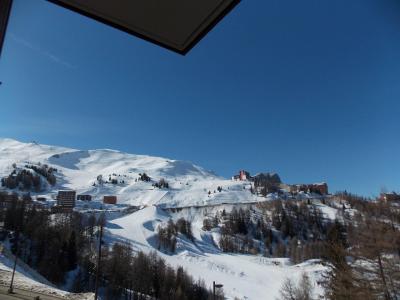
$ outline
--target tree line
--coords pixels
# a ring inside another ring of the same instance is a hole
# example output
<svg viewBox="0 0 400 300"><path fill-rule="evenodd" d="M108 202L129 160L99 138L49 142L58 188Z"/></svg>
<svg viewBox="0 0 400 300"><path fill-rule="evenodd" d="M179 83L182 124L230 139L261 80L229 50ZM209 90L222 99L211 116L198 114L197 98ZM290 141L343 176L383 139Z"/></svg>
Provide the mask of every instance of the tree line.
<svg viewBox="0 0 400 300"><path fill-rule="evenodd" d="M45 164L37 166L35 165L25 165L25 169L17 169L16 164L12 164L14 168L10 175L6 176L1 179L1 185L9 189L18 189L24 191L31 191L40 192L42 189L42 177L45 178L48 183L53 186L56 184L56 177L54 174L57 170Z"/></svg>
<svg viewBox="0 0 400 300"><path fill-rule="evenodd" d="M234 209L229 213L224 211L204 220L203 230L220 230L221 236L218 245L223 252L234 252L255 254L260 253L269 257L286 257L296 264L311 259L319 259L327 266L329 271L324 275L323 284L325 288L327 299L343 300L374 299L396 300L400 299L400 208L395 204L372 201L349 193L339 193L330 200L324 200L325 204L337 209L338 214L335 220L324 217L319 208L310 201L272 201L259 205L257 209ZM282 299L300 300L305 299L311 299L311 293L304 299L304 293L296 292L296 287L293 282L286 282L282 288Z"/></svg>
<svg viewBox="0 0 400 300"><path fill-rule="evenodd" d="M179 218L176 223L171 219L167 222L166 226L158 226L157 230L158 250L172 252L173 254L176 250L177 238L179 233L186 237L188 239L193 242L194 238L192 232L192 227L191 222L184 219L185 218Z"/></svg>

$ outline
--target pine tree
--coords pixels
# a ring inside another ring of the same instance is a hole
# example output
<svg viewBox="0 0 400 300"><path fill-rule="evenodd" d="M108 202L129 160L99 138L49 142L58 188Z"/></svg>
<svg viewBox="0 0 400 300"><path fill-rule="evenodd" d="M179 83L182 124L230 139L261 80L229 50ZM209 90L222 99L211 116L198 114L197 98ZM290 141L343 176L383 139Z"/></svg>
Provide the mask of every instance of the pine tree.
<svg viewBox="0 0 400 300"><path fill-rule="evenodd" d="M72 231L72 232L69 239L67 249L68 271L69 270L73 270L76 268L77 264L77 255L76 240L76 236L75 231Z"/></svg>

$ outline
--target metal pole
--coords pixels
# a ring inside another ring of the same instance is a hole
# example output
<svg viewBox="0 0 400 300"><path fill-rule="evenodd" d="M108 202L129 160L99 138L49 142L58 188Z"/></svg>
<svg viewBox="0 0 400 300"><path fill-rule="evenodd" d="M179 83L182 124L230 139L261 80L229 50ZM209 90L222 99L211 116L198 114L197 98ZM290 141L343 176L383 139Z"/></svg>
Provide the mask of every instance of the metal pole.
<svg viewBox="0 0 400 300"><path fill-rule="evenodd" d="M94 300L97 300L98 295L99 279L100 268L101 258L102 239L103 229L103 225L101 225L100 228L100 234L98 252L98 257L96 274L95 289L95 293Z"/></svg>
<svg viewBox="0 0 400 300"><path fill-rule="evenodd" d="M8 293L13 293L13 286L16 268L18 259L19 247L19 238L21 233L23 229L24 216L25 212L25 205L23 201L22 203L22 207L19 209L21 209L20 224L17 224L16 231L16 235L15 239L16 247L15 258L13 268L12 276ZM15 200L13 201L17 201L19 200Z"/></svg>
<svg viewBox="0 0 400 300"><path fill-rule="evenodd" d="M17 232L16 239L16 250L14 262L12 276L10 285L8 291L8 293L12 294L13 292L13 285L14 279L17 263L18 258L19 244L19 232Z"/></svg>
<svg viewBox="0 0 400 300"><path fill-rule="evenodd" d="M1 0L0 3L0 56L1 54L3 45L6 33L7 25L8 25L8 21L12 5L13 0Z"/></svg>
<svg viewBox="0 0 400 300"><path fill-rule="evenodd" d="M217 299L216 298L215 289L215 281L213 281L213 300Z"/></svg>

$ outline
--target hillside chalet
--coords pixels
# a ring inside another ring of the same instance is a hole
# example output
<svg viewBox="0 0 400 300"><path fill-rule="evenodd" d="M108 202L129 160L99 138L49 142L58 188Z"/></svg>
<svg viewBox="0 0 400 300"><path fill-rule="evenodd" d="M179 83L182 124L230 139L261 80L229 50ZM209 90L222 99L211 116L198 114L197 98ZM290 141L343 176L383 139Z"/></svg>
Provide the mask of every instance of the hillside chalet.
<svg viewBox="0 0 400 300"><path fill-rule="evenodd" d="M117 204L117 196L104 196L103 199L103 203L106 204Z"/></svg>

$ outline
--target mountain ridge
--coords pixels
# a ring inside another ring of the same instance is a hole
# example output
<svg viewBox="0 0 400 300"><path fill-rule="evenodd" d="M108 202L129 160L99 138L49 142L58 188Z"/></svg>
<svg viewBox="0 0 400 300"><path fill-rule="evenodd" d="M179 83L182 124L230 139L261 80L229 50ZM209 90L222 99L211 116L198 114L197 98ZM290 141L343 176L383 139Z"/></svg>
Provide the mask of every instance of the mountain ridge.
<svg viewBox="0 0 400 300"><path fill-rule="evenodd" d="M153 156L132 154L110 149L83 150L35 143L25 143L10 139L0 139L0 174L2 178L9 175L13 170L13 163L22 168L27 164L47 164L56 169L57 184L53 186L48 190L36 194L45 193L55 196L58 190L71 189L83 194L92 194L97 201L101 201L104 195L117 195L118 203L132 205L146 205L183 206L217 204L221 203L254 202L261 199L249 192L251 187L250 182L237 182L218 176L191 162ZM167 180L169 188L158 188L153 185L161 180ZM145 173L151 178L151 182L144 182L140 180L140 176ZM101 175L102 183L98 180Z"/></svg>

